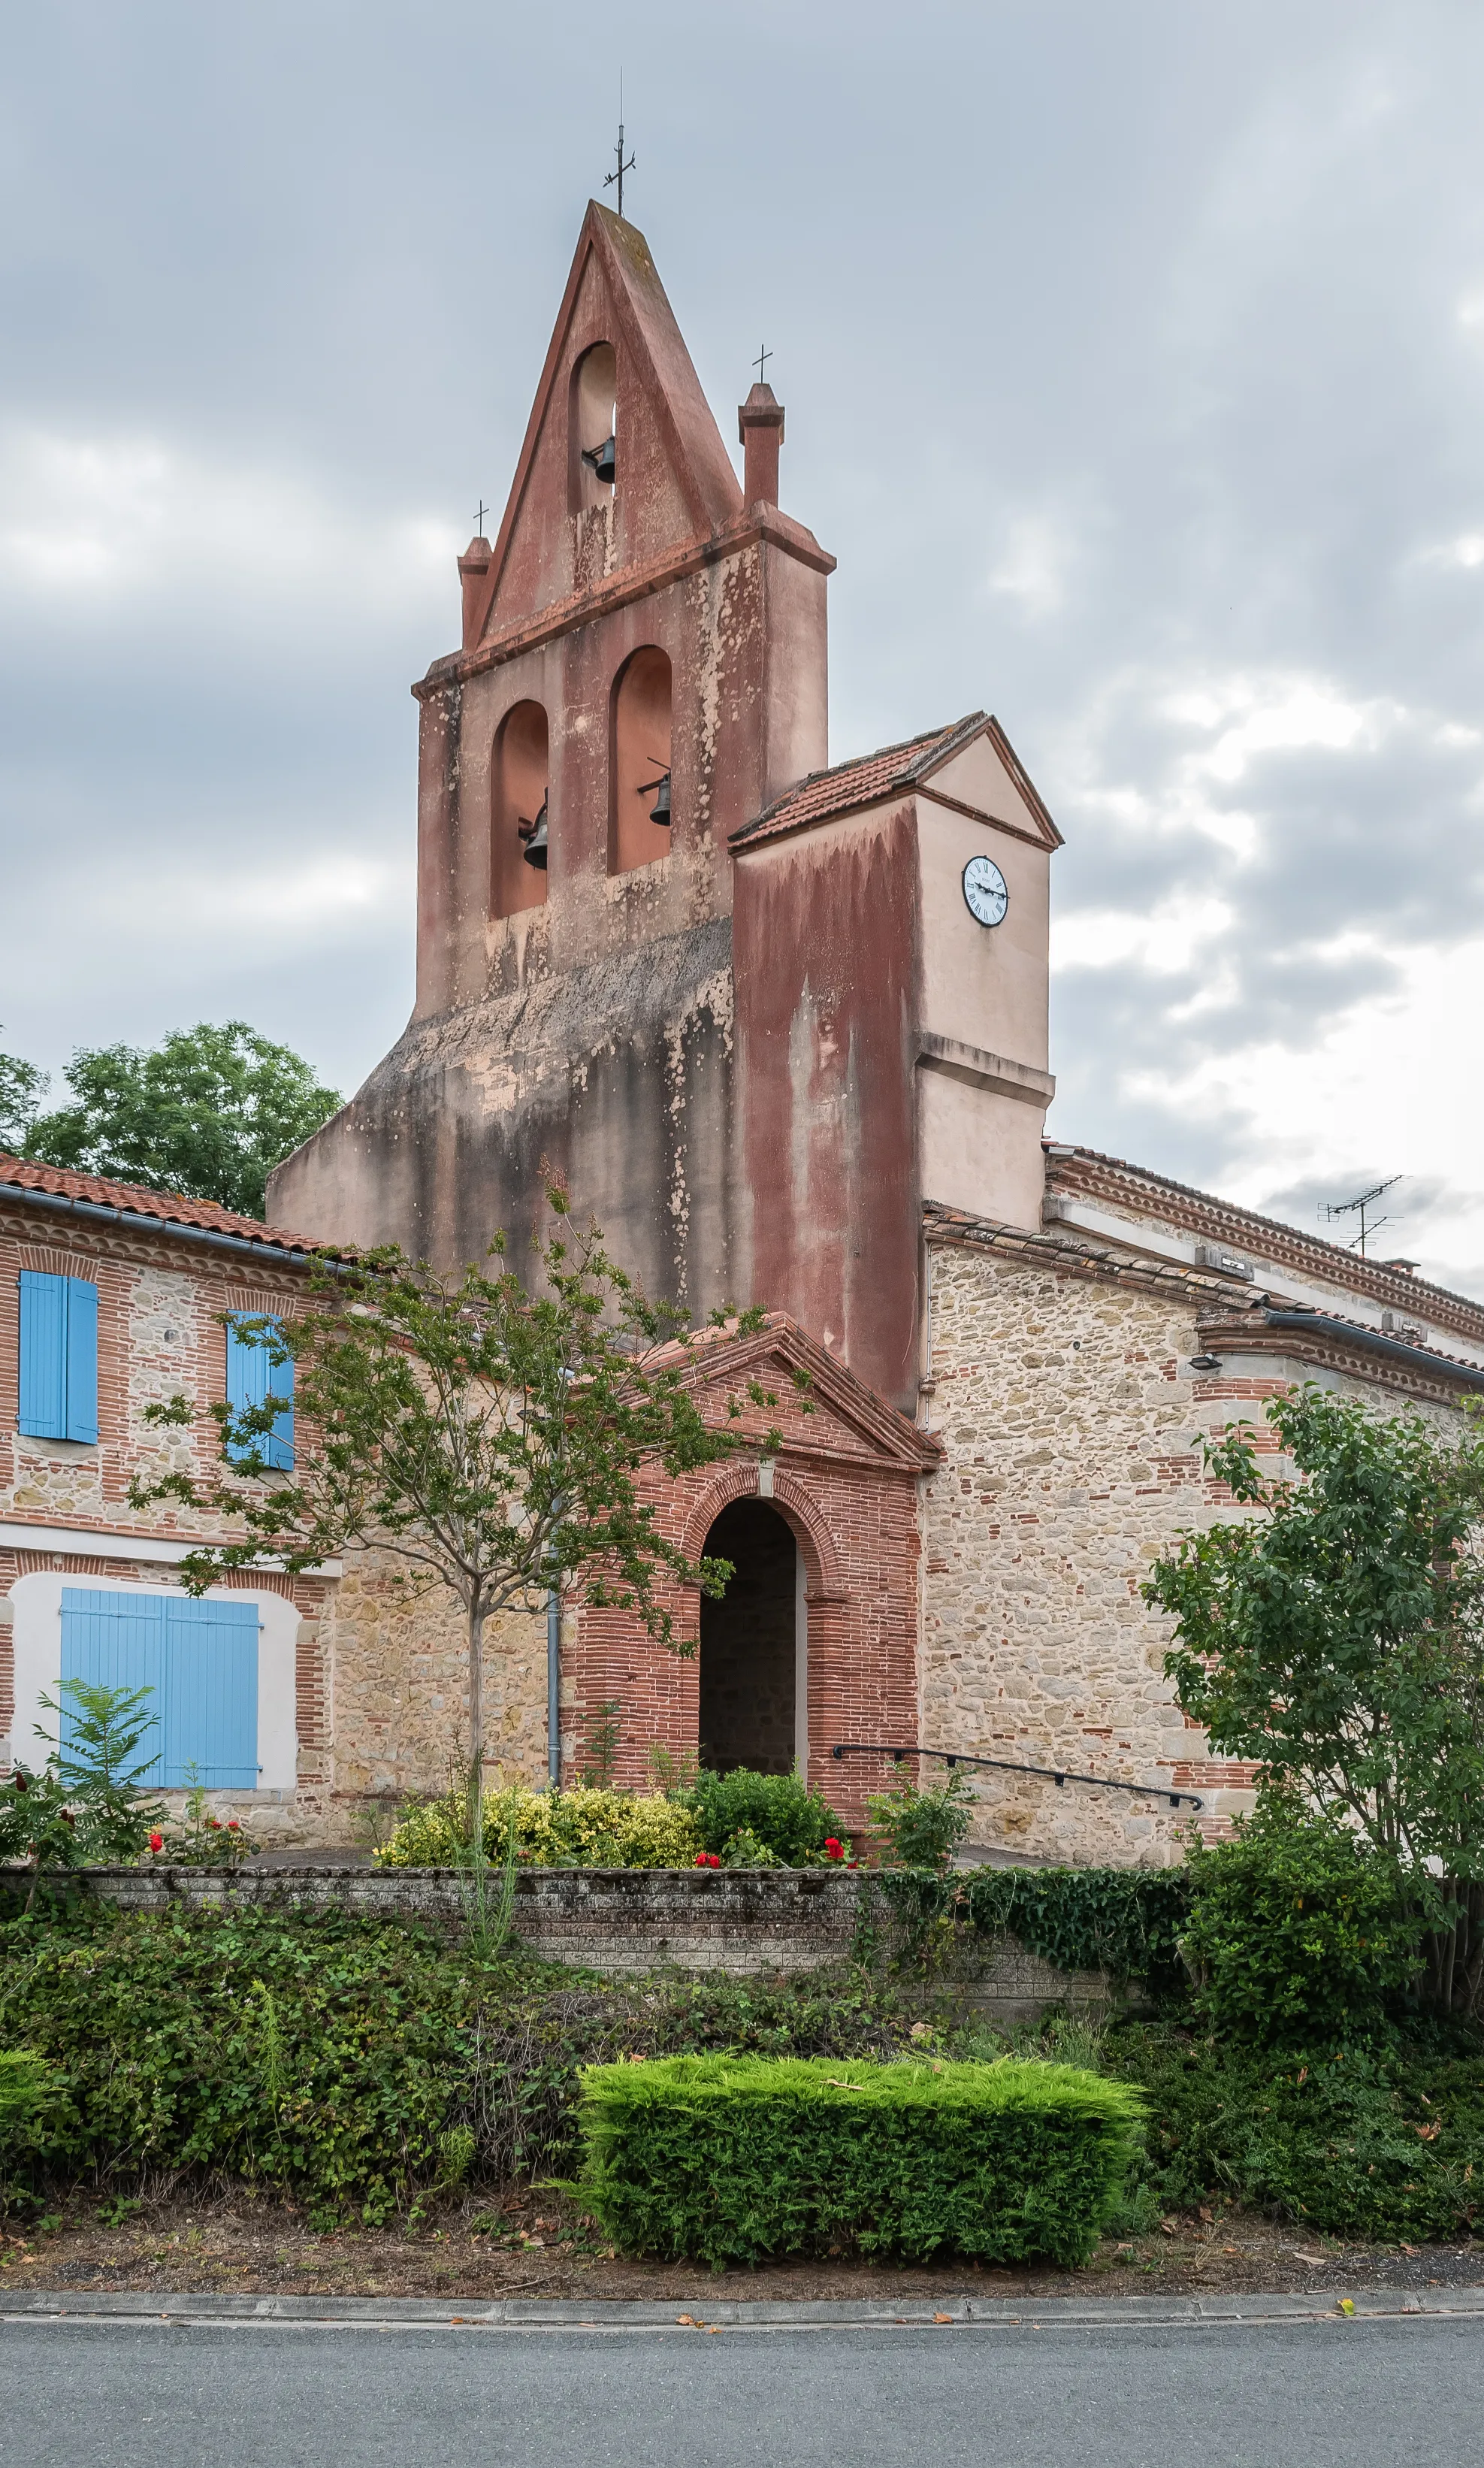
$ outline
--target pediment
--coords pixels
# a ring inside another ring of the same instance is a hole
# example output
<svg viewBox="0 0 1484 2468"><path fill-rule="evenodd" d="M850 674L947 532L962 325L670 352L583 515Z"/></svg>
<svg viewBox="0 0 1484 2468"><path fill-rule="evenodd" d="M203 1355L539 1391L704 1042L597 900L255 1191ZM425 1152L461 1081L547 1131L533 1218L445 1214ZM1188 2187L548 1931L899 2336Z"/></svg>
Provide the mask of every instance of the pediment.
<svg viewBox="0 0 1484 2468"><path fill-rule="evenodd" d="M492 554L478 638L524 622L555 605L717 531L742 513L742 491L645 240L635 227L593 200L587 210L528 424L514 479ZM615 356L617 481L610 494L582 482L574 443L576 372L584 355L605 344Z"/></svg>
<svg viewBox="0 0 1484 2468"><path fill-rule="evenodd" d="M993 716L975 716L971 734L961 728L918 770L918 787L963 810L1049 849L1062 846L1062 836L1002 728Z"/></svg>
<svg viewBox="0 0 1484 2468"><path fill-rule="evenodd" d="M777 1407L743 1406L742 1428L761 1430L776 1424L788 1447L826 1455L852 1456L880 1464L884 1460L917 1472L932 1468L942 1454L939 1443L856 1377L838 1358L782 1314L772 1314L755 1335L743 1337L719 1333L697 1358L694 1378L716 1394L742 1397L749 1382L777 1394Z"/></svg>

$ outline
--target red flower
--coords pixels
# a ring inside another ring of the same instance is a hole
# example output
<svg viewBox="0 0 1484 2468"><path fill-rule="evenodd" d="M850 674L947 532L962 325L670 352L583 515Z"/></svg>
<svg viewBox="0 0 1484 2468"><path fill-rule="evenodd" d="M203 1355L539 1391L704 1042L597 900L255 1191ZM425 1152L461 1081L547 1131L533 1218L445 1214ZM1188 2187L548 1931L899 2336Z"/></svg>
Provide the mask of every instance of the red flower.
<svg viewBox="0 0 1484 2468"><path fill-rule="evenodd" d="M227 1830L236 1831L240 1830L239 1820L227 1820Z"/></svg>
<svg viewBox="0 0 1484 2468"><path fill-rule="evenodd" d="M208 1820L210 1830L222 1830L219 1820L213 1817Z"/></svg>
<svg viewBox="0 0 1484 2468"><path fill-rule="evenodd" d="M720 1864L719 1855L703 1851L696 1854L695 1863L697 1867L714 1868L719 1868Z"/></svg>
<svg viewBox="0 0 1484 2468"><path fill-rule="evenodd" d="M823 1846L827 1856L832 1862L838 1862L844 1859L845 1855L844 1847L837 1838L831 1837L826 1839Z"/></svg>
<svg viewBox="0 0 1484 2468"><path fill-rule="evenodd" d="M157 1854L163 1849L164 1845L163 1836L158 1832L152 1832L148 1839L148 1846L151 1852Z"/></svg>

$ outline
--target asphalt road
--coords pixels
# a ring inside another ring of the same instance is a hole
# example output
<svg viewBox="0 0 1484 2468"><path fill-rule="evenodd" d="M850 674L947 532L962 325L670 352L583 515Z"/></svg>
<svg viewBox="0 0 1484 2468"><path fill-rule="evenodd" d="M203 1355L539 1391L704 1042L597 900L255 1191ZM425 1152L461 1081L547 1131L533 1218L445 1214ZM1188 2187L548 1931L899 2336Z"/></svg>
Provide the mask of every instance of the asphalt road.
<svg viewBox="0 0 1484 2468"><path fill-rule="evenodd" d="M390 2330L28 2322L0 2325L0 2461L16 2468L1469 2468L1484 2459L1484 2319L1118 2328L642 2332Z"/></svg>

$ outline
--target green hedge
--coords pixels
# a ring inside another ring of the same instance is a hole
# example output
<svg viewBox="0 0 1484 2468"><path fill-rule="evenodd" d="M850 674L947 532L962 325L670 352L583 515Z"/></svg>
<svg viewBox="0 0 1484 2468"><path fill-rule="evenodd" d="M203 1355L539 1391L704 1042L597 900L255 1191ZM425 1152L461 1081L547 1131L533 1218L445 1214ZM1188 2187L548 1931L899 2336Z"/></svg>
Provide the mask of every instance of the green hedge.
<svg viewBox="0 0 1484 2468"><path fill-rule="evenodd" d="M1327 2235L1389 2242L1484 2237L1484 2053L1467 2032L1444 2033L1434 2043L1288 2057L1245 2044L1225 2046L1172 2028L1128 2026L1110 2034L1103 2053L1111 2069L1145 2091L1151 2121L1133 2177L1158 2211L1183 2210L1238 2200Z"/></svg>
<svg viewBox="0 0 1484 2468"><path fill-rule="evenodd" d="M699 2258L717 2266L841 2244L914 2261L947 2253L1004 2263L1043 2255L1064 2265L1084 2261L1118 2199L1137 2138L1143 2104L1130 2087L1066 2067L1035 2063L876 2065L715 2056L591 2067L582 2072L583 2199L615 2242L629 2251Z"/></svg>
<svg viewBox="0 0 1484 2468"><path fill-rule="evenodd" d="M542 1964L518 1951L483 1960L463 1944L411 1922L265 1906L141 1914L81 1900L0 1924L0 2212L44 2207L64 2186L87 2182L111 2192L165 2183L234 2181L292 2193L327 2223L354 2212L375 2225L465 2176L486 2185L577 2165L578 2068L623 2054L728 2048L834 2059L885 2056L906 2047L914 2015L886 1987L834 1973L783 1983L725 1978L603 1980Z"/></svg>

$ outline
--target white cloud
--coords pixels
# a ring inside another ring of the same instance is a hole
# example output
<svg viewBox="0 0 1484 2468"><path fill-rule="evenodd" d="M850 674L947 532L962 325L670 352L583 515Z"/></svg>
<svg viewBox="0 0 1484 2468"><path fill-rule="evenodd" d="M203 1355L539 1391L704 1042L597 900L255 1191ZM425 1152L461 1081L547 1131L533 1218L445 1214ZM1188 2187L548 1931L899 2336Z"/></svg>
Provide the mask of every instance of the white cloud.
<svg viewBox="0 0 1484 2468"><path fill-rule="evenodd" d="M297 591L311 594L321 617L329 607L390 608L419 594L447 600L458 542L451 528L427 515L402 512L366 519L292 472L209 459L158 438L119 435L70 436L41 428L12 425L0 432L0 602L63 605L72 618L85 606L116 618L120 605L155 597L188 605L205 599L224 609L237 592L288 603Z"/></svg>
<svg viewBox="0 0 1484 2468"><path fill-rule="evenodd" d="M1079 911L1055 920L1052 931L1052 966L1054 972L1133 964L1158 976L1188 972L1204 948L1227 930L1234 920L1230 906L1218 897L1194 893L1177 895L1148 914L1111 909Z"/></svg>
<svg viewBox="0 0 1484 2468"><path fill-rule="evenodd" d="M1468 1101L1452 1060L1476 1053L1484 938L1473 937L1449 948L1432 945L1388 954L1400 979L1395 992L1356 1001L1335 1012L1313 1040L1264 1039L1210 1055L1181 1074L1136 1069L1126 1080L1126 1095L1183 1122L1205 1119L1229 1126L1229 1163L1221 1186L1232 1198L1260 1208L1289 1184L1331 1180L1339 1199L1358 1170L1399 1174L1429 1183L1446 1177L1447 1197L1407 1224L1402 1248L1423 1252L1429 1272L1444 1281L1476 1278L1484 1241L1484 1112ZM1406 1206L1401 1192L1391 1205L1400 1216Z"/></svg>
<svg viewBox="0 0 1484 2468"><path fill-rule="evenodd" d="M1076 537L1067 517L1060 513L1021 514L1008 526L1003 552L986 579L990 592L1016 600L1027 614L1038 619L1050 616L1062 607L1066 597L1070 572L1077 551Z"/></svg>

